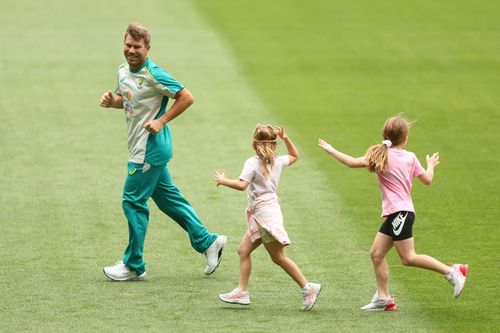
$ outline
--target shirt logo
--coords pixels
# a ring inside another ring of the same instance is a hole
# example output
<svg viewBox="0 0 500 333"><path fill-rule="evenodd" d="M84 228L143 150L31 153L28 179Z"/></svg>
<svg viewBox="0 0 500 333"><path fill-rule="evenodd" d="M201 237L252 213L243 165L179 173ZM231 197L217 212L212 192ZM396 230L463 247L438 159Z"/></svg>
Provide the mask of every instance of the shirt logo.
<svg viewBox="0 0 500 333"><path fill-rule="evenodd" d="M128 91L123 94L124 100L123 102L124 108L125 111L131 114L134 113L134 104L132 101L132 95L130 91Z"/></svg>
<svg viewBox="0 0 500 333"><path fill-rule="evenodd" d="M407 214L403 216L403 213L399 213L394 219L392 222L393 230L393 232L395 236L399 236L401 233L403 229L406 218L408 214L408 212L405 213Z"/></svg>
<svg viewBox="0 0 500 333"><path fill-rule="evenodd" d="M139 78L137 84L137 88L140 89L141 89L144 83L145 79L143 78Z"/></svg>

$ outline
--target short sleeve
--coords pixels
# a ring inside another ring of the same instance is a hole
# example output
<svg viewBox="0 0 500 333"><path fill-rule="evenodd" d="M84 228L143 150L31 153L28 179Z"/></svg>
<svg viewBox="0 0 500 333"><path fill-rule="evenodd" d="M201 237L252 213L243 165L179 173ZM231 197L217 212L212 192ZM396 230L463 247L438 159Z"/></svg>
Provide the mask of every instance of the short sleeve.
<svg viewBox="0 0 500 333"><path fill-rule="evenodd" d="M114 90L114 93L118 95L122 96L122 92L119 85L119 75L118 73L117 81L117 85Z"/></svg>
<svg viewBox="0 0 500 333"><path fill-rule="evenodd" d="M177 92L184 88L182 84L176 80L168 73L156 65L148 69L156 82L155 87L161 94L170 98L174 98Z"/></svg>
<svg viewBox="0 0 500 333"><path fill-rule="evenodd" d="M413 173L412 178L421 176L421 175L425 173L425 170L420 163L415 154L413 157Z"/></svg>
<svg viewBox="0 0 500 333"><path fill-rule="evenodd" d="M282 155L278 157L277 158L278 163L280 163L282 167L283 168L287 167L290 163L290 160L288 155Z"/></svg>
<svg viewBox="0 0 500 333"><path fill-rule="evenodd" d="M239 179L245 181L249 183L251 182L255 174L255 170L254 163L252 163L252 159L247 159L249 160L246 160L242 171L239 177Z"/></svg>
<svg viewBox="0 0 500 333"><path fill-rule="evenodd" d="M120 75L122 70L126 65L128 63L124 62L119 66L117 74L117 84L114 90L114 93L121 96L123 95L121 90L120 88L120 84L121 78L120 80L121 75Z"/></svg>

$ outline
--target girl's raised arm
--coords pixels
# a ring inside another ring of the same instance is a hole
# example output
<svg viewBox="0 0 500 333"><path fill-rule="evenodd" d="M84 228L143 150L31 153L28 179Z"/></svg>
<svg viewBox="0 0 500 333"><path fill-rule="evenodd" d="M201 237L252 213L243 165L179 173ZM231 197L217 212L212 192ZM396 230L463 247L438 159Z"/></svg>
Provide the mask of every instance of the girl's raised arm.
<svg viewBox="0 0 500 333"><path fill-rule="evenodd" d="M299 159L299 155L298 151L290 138L286 135L283 127L279 127L277 131L274 132L285 142L287 150L289 157L289 165L293 164Z"/></svg>
<svg viewBox="0 0 500 333"><path fill-rule="evenodd" d="M439 163L439 153L435 153L431 156L427 155L426 158L427 168L425 172L417 178L425 185L430 185L432 182L434 174L434 169Z"/></svg>
<svg viewBox="0 0 500 333"><path fill-rule="evenodd" d="M339 161L345 165L351 168L359 168L366 167L365 160L364 162L364 157L361 157L355 158L349 155L343 153L339 151L334 148L327 142L321 139L318 140L318 145L329 154L336 158Z"/></svg>

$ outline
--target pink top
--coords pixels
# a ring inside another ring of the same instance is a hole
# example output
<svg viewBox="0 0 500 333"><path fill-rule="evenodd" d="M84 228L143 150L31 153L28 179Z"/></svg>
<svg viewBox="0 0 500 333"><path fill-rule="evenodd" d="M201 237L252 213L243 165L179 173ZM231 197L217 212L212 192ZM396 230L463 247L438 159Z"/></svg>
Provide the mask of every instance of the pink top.
<svg viewBox="0 0 500 333"><path fill-rule="evenodd" d="M414 153L404 150L388 148L388 169L385 175L377 174L380 188L382 193L382 216L384 217L399 211L406 211L415 212L411 196L411 190L414 177L418 177L426 171L421 165Z"/></svg>

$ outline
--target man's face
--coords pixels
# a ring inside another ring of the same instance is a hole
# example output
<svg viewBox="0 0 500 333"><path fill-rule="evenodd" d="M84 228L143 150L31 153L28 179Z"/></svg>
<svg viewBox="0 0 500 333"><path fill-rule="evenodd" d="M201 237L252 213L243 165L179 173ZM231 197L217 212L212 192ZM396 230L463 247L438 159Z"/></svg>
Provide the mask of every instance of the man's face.
<svg viewBox="0 0 500 333"><path fill-rule="evenodd" d="M150 48L150 45L146 46L143 39L135 39L128 35L127 35L124 42L124 55L129 65L132 69L139 69L141 65L145 62L147 58L147 54Z"/></svg>

